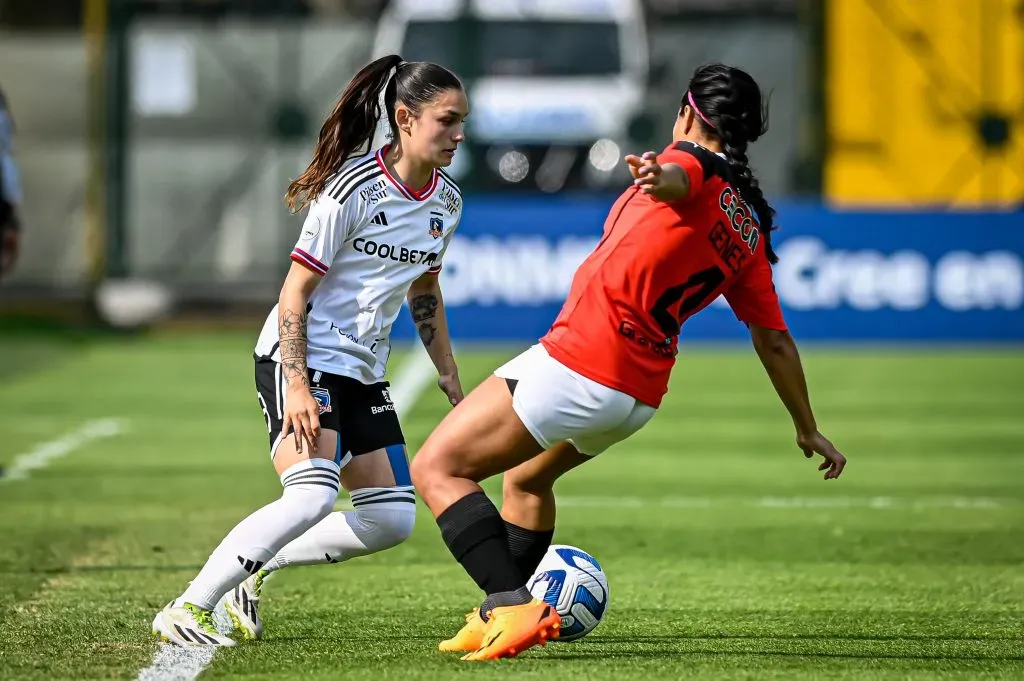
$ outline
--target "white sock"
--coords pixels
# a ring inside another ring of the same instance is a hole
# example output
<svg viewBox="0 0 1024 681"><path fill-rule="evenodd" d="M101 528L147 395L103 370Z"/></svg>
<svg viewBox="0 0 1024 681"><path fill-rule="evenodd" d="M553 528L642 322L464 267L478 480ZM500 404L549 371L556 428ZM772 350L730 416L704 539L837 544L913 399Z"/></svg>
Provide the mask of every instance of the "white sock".
<svg viewBox="0 0 1024 681"><path fill-rule="evenodd" d="M212 553L206 564L175 604L190 603L199 607L212 610L223 594L257 571L286 544L301 535L332 512L340 487L339 467L334 461L322 459L309 459L295 464L280 475L284 489L280 498L253 513L238 524Z"/></svg>
<svg viewBox="0 0 1024 681"><path fill-rule="evenodd" d="M284 547L264 566L265 570L273 571L287 566L332 563L342 562L354 557L366 555L393 547L408 538L414 526L416 513L415 494L411 486L386 488L365 488L351 492L355 510L331 513L304 534Z"/></svg>

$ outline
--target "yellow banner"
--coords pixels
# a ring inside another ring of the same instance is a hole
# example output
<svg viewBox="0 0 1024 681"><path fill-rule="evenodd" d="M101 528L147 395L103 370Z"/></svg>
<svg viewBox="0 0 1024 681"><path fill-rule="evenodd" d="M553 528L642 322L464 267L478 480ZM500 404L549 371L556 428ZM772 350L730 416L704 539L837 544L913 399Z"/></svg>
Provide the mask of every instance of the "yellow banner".
<svg viewBox="0 0 1024 681"><path fill-rule="evenodd" d="M1019 0L829 0L825 28L825 76L826 122L829 144L825 162L825 197L839 205L1005 207L1024 204L1024 4Z"/></svg>

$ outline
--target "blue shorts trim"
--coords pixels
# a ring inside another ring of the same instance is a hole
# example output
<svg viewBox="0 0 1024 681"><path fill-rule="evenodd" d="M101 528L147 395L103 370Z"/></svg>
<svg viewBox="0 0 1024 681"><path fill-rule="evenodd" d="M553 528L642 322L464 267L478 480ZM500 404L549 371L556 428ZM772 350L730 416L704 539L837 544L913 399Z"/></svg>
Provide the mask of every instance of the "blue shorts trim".
<svg viewBox="0 0 1024 681"><path fill-rule="evenodd" d="M399 444L385 447L386 452L394 475L396 486L412 486L410 470L406 454L406 449L404 445Z"/></svg>

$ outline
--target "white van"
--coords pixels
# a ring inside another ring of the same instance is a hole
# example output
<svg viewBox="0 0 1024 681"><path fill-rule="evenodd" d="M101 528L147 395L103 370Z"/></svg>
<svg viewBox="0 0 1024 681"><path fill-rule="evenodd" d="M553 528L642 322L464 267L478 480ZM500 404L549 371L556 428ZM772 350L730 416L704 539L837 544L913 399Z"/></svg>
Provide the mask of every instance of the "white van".
<svg viewBox="0 0 1024 681"><path fill-rule="evenodd" d="M460 152L450 171L470 185L486 189L517 188L550 192L621 185L623 177L622 155L630 150L629 126L641 112L648 79L648 48L640 0L392 0L380 21L374 47L374 58L396 52L411 61L433 61L455 70L467 85L471 108L468 149Z"/></svg>

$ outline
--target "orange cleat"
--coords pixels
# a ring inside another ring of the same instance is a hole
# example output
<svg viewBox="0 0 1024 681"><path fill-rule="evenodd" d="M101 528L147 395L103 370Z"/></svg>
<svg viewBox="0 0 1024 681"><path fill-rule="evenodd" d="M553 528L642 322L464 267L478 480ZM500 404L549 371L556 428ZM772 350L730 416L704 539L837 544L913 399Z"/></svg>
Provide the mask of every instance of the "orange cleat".
<svg viewBox="0 0 1024 681"><path fill-rule="evenodd" d="M558 637L561 619L557 612L550 605L539 600L535 599L526 605L499 607L492 610L484 636L485 640L479 649L460 658L469 661L493 660L515 656L528 648L538 645L544 646L547 641Z"/></svg>
<svg viewBox="0 0 1024 681"><path fill-rule="evenodd" d="M455 636L440 643L438 647L440 651L451 652L457 651L464 652L476 651L483 643L484 633L488 625L481 617L479 607L465 616L466 623Z"/></svg>

